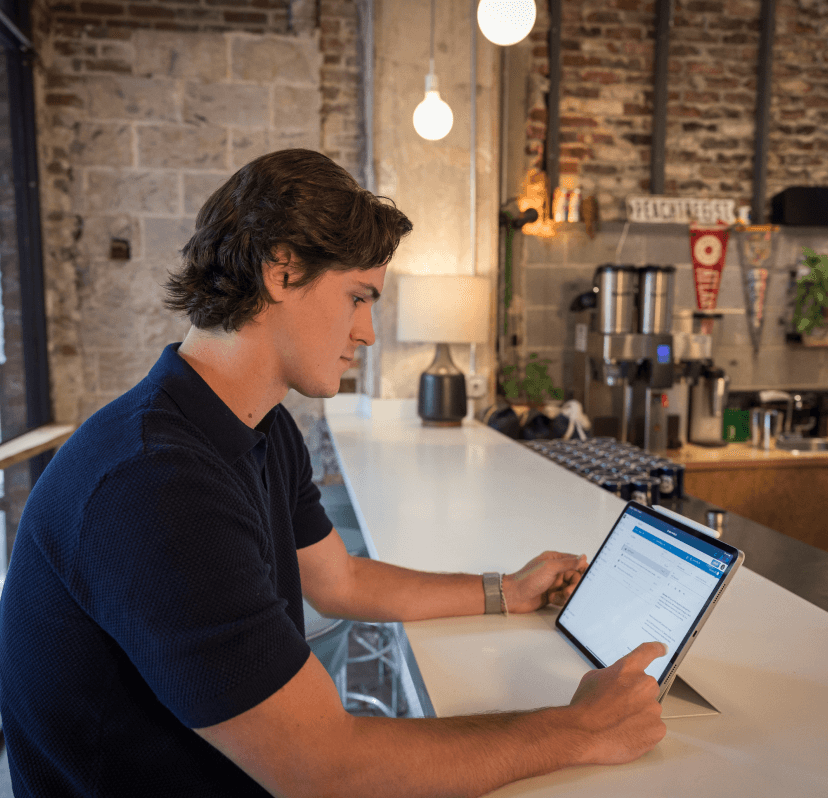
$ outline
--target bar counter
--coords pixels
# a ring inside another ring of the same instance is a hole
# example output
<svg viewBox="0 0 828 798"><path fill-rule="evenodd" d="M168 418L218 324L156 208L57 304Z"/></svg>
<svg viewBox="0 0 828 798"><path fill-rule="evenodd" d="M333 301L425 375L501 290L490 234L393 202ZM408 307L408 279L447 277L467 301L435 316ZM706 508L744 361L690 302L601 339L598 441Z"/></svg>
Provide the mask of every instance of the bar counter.
<svg viewBox="0 0 828 798"><path fill-rule="evenodd" d="M667 451L668 458L685 465L687 492L712 504L816 548L828 555L828 520L825 509L825 497L828 493L828 451L788 451L772 448L767 450L754 447L747 443L730 443L721 447L706 447L688 444L680 449Z"/></svg>
<svg viewBox="0 0 828 798"><path fill-rule="evenodd" d="M825 728L828 705L828 620L823 553L771 531L731 519L725 538L746 551L746 560L680 668L678 673L721 712L716 716L667 719L668 735L655 750L626 766L574 768L512 784L491 794L499 797L588 796L592 798L628 796L803 796L828 795L828 735ZM372 556L403 566L435 571L515 571L545 548L593 556L625 504L620 499L474 420L449 429L422 428L412 401L376 400L345 396L326 401L326 416L346 485ZM547 609L532 614L441 619L403 624L414 660L414 679L425 689L424 714L443 716L567 704L587 666L554 628L555 610ZM680 511L703 519L705 505L688 498ZM816 562L805 591L797 573ZM810 601L782 586L806 593Z"/></svg>

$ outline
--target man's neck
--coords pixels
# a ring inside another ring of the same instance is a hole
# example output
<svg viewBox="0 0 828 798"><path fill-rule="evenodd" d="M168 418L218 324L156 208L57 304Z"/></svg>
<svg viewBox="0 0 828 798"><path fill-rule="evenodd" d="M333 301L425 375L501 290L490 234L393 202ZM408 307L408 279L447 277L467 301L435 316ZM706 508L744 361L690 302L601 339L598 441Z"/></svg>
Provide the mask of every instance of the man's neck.
<svg viewBox="0 0 828 798"><path fill-rule="evenodd" d="M270 409L282 401L287 392L287 387L280 386L274 378L275 366L264 353L253 326L248 323L239 332L207 331L192 327L177 352L201 377L243 423L252 428L258 424Z"/></svg>

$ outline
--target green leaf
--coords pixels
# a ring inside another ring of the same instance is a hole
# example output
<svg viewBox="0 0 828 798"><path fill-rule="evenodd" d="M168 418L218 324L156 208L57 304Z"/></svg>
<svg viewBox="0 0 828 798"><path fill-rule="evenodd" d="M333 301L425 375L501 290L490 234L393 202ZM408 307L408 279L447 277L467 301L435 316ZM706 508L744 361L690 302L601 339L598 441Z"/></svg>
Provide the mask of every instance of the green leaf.
<svg viewBox="0 0 828 798"><path fill-rule="evenodd" d="M822 326L825 322L824 311L828 306L828 254L818 254L812 249L803 247L804 263L812 270L798 280L793 322L796 330L801 333L810 333L815 327Z"/></svg>

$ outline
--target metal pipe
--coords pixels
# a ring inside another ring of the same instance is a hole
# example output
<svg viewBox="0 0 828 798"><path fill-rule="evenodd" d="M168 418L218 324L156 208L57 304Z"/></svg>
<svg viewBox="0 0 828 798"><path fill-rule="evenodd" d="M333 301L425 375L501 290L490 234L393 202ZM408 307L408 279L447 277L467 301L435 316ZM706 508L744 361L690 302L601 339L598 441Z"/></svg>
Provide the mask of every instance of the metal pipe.
<svg viewBox="0 0 828 798"><path fill-rule="evenodd" d="M7 59L9 106L13 111L10 116L10 127L12 151L15 155L12 161L16 214L18 255L20 275L21 330L26 387L27 427L31 429L48 423L52 417L49 382L41 227L35 117L35 104L32 67L33 51L26 53L10 50ZM29 464L31 484L35 483L52 456L49 451L31 459Z"/></svg>
<svg viewBox="0 0 828 798"><path fill-rule="evenodd" d="M361 0L360 6L363 12L361 22L363 49L362 69L363 79L363 107L365 140L364 187L372 193L376 193L376 180L374 166L374 138L373 129L374 89L374 5L373 0Z"/></svg>
<svg viewBox="0 0 828 798"><path fill-rule="evenodd" d="M629 442L630 431L632 418L633 388L630 384L626 376L622 380L623 407L621 423L621 442Z"/></svg>
<svg viewBox="0 0 828 798"><path fill-rule="evenodd" d="M560 99L561 65L560 51L561 35L561 0L549 0L549 22L548 45L549 79L546 149L546 172L549 192L548 207L552 207L552 193L560 181Z"/></svg>
<svg viewBox="0 0 828 798"><path fill-rule="evenodd" d="M34 44L28 39L2 10L0 10L0 22L13 36L18 42L22 51L34 51Z"/></svg>
<svg viewBox="0 0 828 798"><path fill-rule="evenodd" d="M654 73L654 93L652 126L650 192L659 195L665 193L665 164L668 88L668 69L670 34L672 23L674 0L658 0L656 15L656 31Z"/></svg>
<svg viewBox="0 0 828 798"><path fill-rule="evenodd" d="M652 389L648 386L645 390L645 407L644 430L644 443L643 447L645 451L650 452L651 448L651 434L652 412Z"/></svg>
<svg viewBox="0 0 828 798"><path fill-rule="evenodd" d="M501 137L500 144L500 190L499 207L503 206L508 200L507 163L506 141L508 143L508 124L509 114L508 110L509 88L509 47L501 47L499 55L500 65L500 108L501 128L500 133Z"/></svg>
<svg viewBox="0 0 828 798"><path fill-rule="evenodd" d="M476 10L476 0L471 0L470 4L471 16L470 51L471 49L470 68L471 104L470 111L470 172L469 176L470 192L470 244L471 272L474 276L477 272L476 263L476 144L477 130L476 119L477 99L477 33Z"/></svg>
<svg viewBox="0 0 828 798"><path fill-rule="evenodd" d="M752 220L756 225L765 222L765 200L767 177L768 139L770 116L773 43L775 28L775 0L762 0L760 22L759 69L757 79L757 93L755 129L754 176L753 185Z"/></svg>
<svg viewBox="0 0 828 798"><path fill-rule="evenodd" d="M503 234L498 236L498 253L495 351L495 365L503 361L508 344L505 330L507 313L505 300L506 284L506 255L512 233L512 229L506 228ZM500 51L500 71L501 94L500 101L501 123L501 133L499 145L500 190L499 208L508 200L508 121L509 47L502 47ZM499 225L499 231L503 227Z"/></svg>
<svg viewBox="0 0 828 798"><path fill-rule="evenodd" d="M373 131L374 117L373 111L374 107L374 0L361 0L358 7L360 11L360 23L363 46L362 67L364 131L365 149L363 167L364 188L373 193L377 191L374 163L374 135ZM377 370L376 364L380 362L382 344L379 335L375 345L365 350L365 360L362 375L363 382L361 388L363 394L373 398L378 397L376 376Z"/></svg>
<svg viewBox="0 0 828 798"><path fill-rule="evenodd" d="M470 193L469 197L470 215L469 225L470 241L471 275L477 275L476 254L476 237L477 233L476 216L476 139L477 135L476 116L477 104L476 100L477 90L477 37L476 0L470 0L470 91L471 95L470 118L470 170L469 177ZM470 350L469 373L476 374L476 343L471 343Z"/></svg>

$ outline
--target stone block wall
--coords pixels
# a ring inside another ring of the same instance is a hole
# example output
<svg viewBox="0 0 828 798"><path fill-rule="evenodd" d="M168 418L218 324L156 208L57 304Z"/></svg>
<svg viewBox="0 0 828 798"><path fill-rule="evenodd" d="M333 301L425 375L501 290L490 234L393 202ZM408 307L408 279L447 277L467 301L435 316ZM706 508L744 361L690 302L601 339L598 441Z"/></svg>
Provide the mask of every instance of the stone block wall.
<svg viewBox="0 0 828 798"><path fill-rule="evenodd" d="M39 55L36 83L50 362L55 420L77 423L142 379L167 342L181 340L189 324L163 309L161 287L192 232L195 215L210 193L237 169L259 155L281 148L306 147L323 151L361 180L365 162L357 0L175 0L84 2L42 0L34 8L35 42ZM324 432L321 401L305 399L291 392L286 401L305 433L312 451L319 449ZM332 457L323 454L317 470L324 475Z"/></svg>
<svg viewBox="0 0 828 798"><path fill-rule="evenodd" d="M713 331L713 359L731 378L731 389L794 388L824 390L828 383L828 349L805 347L785 341L791 314L786 304L790 270L798 263L804 246L828 253L828 231L820 228L784 228L780 233L775 269L771 273L765 307L765 319L759 352L754 354L747 324L738 253L732 239L729 245L717 305L723 316ZM574 313L569 310L573 298L591 289L595 265L615 261L623 230L622 222L607 222L593 240L586 235L582 225L572 225L552 239L518 235L516 241L517 280L523 297L522 312L518 318L521 359L533 351L550 360L549 372L557 384L571 389L576 323L589 321L589 312ZM649 263L676 265L675 308L695 309L696 298L687 225L630 225L622 243L619 262L641 265Z"/></svg>
<svg viewBox="0 0 828 798"><path fill-rule="evenodd" d="M560 168L562 184L569 188L580 185L585 194L597 195L603 219L623 219L625 195L649 191L655 16L650 0L562 0ZM735 198L738 204L751 204L759 36L760 0L676 0L670 44L668 118L666 153L666 193L673 195L720 196ZM828 5L818 0L778 0L773 51L773 87L768 174L768 197L791 184L826 184L828 175ZM548 81L547 16L544 10L532 34L531 86L526 109L526 168L543 168Z"/></svg>

